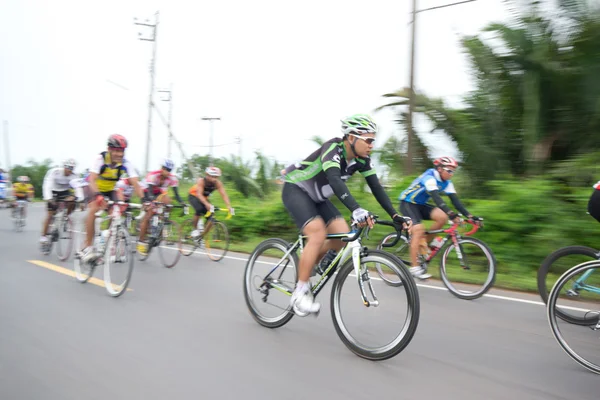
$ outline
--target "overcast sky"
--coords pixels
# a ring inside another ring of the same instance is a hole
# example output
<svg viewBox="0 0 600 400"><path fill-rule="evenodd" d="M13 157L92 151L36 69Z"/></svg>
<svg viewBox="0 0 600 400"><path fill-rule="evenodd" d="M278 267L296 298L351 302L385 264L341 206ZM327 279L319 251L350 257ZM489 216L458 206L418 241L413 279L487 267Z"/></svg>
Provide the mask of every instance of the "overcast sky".
<svg viewBox="0 0 600 400"><path fill-rule="evenodd" d="M214 126L216 146L235 142L235 136L241 136L243 158L251 158L256 149L287 163L303 158L315 149L310 139L314 134L328 139L340 135L339 119L349 114L372 111L386 101L381 95L409 85L410 0L308 0L293 2L271 0L203 1L109 0L94 2L83 0L0 0L0 120L9 120L11 164L47 158L57 161L73 156L83 168L88 167L95 155L104 149L108 134L123 133L131 143L125 157L144 170L148 113L149 73L152 43L138 40L138 32L152 33L133 24L133 17L153 20L155 11L160 10L157 47L156 85L159 90L173 83L173 130L188 154L208 152L209 134L209 124L199 120L204 116L222 117ZM440 96L455 106L472 86L467 60L459 44L460 35L476 33L491 21L505 21L510 17L502 0L480 0L476 2L418 14L416 87L431 96ZM149 168L154 170L167 151L167 131L154 114ZM373 113L381 128L379 146L392 134L401 134L390 112ZM437 135L428 136L435 155L454 151ZM213 148L217 157L239 152L237 144ZM449 0L418 0L420 9L453 2ZM6 166L4 140L0 144L0 165ZM155 97L166 117L169 105ZM177 165L182 161L178 149L172 151Z"/></svg>

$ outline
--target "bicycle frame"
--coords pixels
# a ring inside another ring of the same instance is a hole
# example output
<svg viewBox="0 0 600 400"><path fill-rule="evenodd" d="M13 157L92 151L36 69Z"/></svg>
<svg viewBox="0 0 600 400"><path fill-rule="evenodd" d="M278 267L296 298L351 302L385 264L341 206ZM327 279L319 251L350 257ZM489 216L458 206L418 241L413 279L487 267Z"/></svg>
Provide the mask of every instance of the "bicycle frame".
<svg viewBox="0 0 600 400"><path fill-rule="evenodd" d="M424 235L440 233L444 233L447 235L443 238L442 243L439 247L432 249L430 247L430 254L426 257L421 254L419 254L426 264L429 264L434 257L444 248L448 240L451 239L456 248L458 259L462 261L462 255L458 241L462 236L457 231L459 224L454 223L450 228L425 231ZM474 228L462 235L470 236L479 230L480 226L476 224L474 220L466 220L465 222L473 226ZM407 229L405 229L401 232L404 233L410 245L412 238L409 234ZM384 244L384 247L392 247L394 244ZM405 263L410 264L410 260L401 260ZM399 234L396 238L399 239Z"/></svg>
<svg viewBox="0 0 600 400"><path fill-rule="evenodd" d="M575 281L572 288L569 292L572 290L577 291L582 290L582 289L593 293L600 294L600 288L586 284L585 282L589 276L593 273L594 269L589 269L591 270L586 271L580 278Z"/></svg>
<svg viewBox="0 0 600 400"><path fill-rule="evenodd" d="M315 298L328 281L334 274L335 270L340 266L351 256L353 261L354 269L360 289L363 304L368 307L371 306L377 307L379 304L369 280L365 278L364 274L368 274L367 270L361 274L360 267L360 260L364 250L362 246L360 238L363 232L367 233L370 228L366 227L353 230L347 233L327 234L325 239L339 239L346 243L329 265L311 291ZM299 234L298 238L281 259L277 263L273 269L262 279L266 281L273 272L281 266L282 261L288 258L291 253L299 249L301 253L304 247L304 243L308 236ZM284 286L277 283L280 279L287 267L287 263L282 269L277 280L268 282L272 287L289 296L293 295L293 291ZM369 289L374 299L374 302L369 302L366 297L363 281L368 281ZM399 240L399 234L394 242L390 243L387 247L394 246ZM379 224L393 226L393 223L389 223L385 221L380 221Z"/></svg>

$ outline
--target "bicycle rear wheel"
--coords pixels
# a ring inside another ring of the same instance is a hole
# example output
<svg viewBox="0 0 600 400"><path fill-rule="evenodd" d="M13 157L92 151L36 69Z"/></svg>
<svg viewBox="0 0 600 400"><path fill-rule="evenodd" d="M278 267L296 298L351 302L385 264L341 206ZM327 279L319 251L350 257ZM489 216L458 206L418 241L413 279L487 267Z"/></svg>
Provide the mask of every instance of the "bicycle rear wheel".
<svg viewBox="0 0 600 400"><path fill-rule="evenodd" d="M375 361L379 361L391 358L398 354L410 343L417 329L420 312L420 304L417 286L408 269L401 260L389 253L379 250L367 250L365 255L360 257L360 268L359 277L354 276L351 280L356 286L343 293L343 288L347 278L354 272L354 266L352 258L348 259L338 270L331 292L331 312L334 326L338 335L347 348L360 357ZM385 274L395 274L399 277L393 280L403 282L403 286L379 285L368 276L375 270L378 263L384 269ZM375 287L379 295L384 294L385 300L376 299L378 303L366 308L359 294L359 284L372 289L371 293L375 298ZM348 313L344 318L346 306L359 304L363 307L361 311L355 311ZM375 344L375 336L385 336L389 338L382 340L383 344ZM392 317L384 318L380 314L384 311L390 311ZM352 319L357 317L357 328L351 329ZM367 318L373 320L367 322Z"/></svg>
<svg viewBox="0 0 600 400"><path fill-rule="evenodd" d="M297 280L298 257L295 251L285 256L291 245L283 239L271 238L260 243L250 256L246 265L244 276L244 295L247 306L252 316L260 325L270 328L277 328L286 324L294 315L290 306L290 299ZM266 304L264 309L259 306Z"/></svg>
<svg viewBox="0 0 600 400"><path fill-rule="evenodd" d="M219 221L213 221L208 232L205 232L204 237L206 251L209 258L214 261L220 261L227 253L229 246L229 233L225 224Z"/></svg>
<svg viewBox="0 0 600 400"><path fill-rule="evenodd" d="M77 255L74 258L74 268L75 276L78 281L82 283L86 283L93 275L95 265L87 263L82 262ZM85 240L86 235L86 231L85 222L82 222L76 230L75 228L73 240L75 252L77 252L83 248Z"/></svg>
<svg viewBox="0 0 600 400"><path fill-rule="evenodd" d="M70 217L60 218L57 224L58 238L56 248L58 258L62 261L66 261L69 257L71 253L73 246L73 229Z"/></svg>
<svg viewBox="0 0 600 400"><path fill-rule="evenodd" d="M565 272L556 282L549 295L547 306L547 316L553 335L563 350L574 360L582 366L591 371L600 374L600 349L598 345L598 335L600 331L600 261L590 261L578 265ZM573 313L577 312L584 316L583 319L589 322L591 326L585 326L567 323L562 330L559 326L559 318L564 319L558 314L559 308L563 309L568 308ZM570 281L580 286L577 296L573 296ZM568 342L564 336L574 334L575 339ZM557 304L560 300L561 305Z"/></svg>
<svg viewBox="0 0 600 400"><path fill-rule="evenodd" d="M406 265L410 265L410 244L405 236L402 235L395 249L382 247L384 244L392 242L396 239L398 233L394 232L385 236L377 246L377 250L387 251L393 254L402 260ZM393 273L387 273L389 270L377 263L375 266L380 277L383 281L392 286L403 286L399 276Z"/></svg>
<svg viewBox="0 0 600 400"><path fill-rule="evenodd" d="M125 292L130 282L134 265L134 258L131 249L131 240L129 234L125 228L121 226L116 229L116 235L110 237L104 255L104 277L105 287L108 293L114 297L119 297Z"/></svg>
<svg viewBox="0 0 600 400"><path fill-rule="evenodd" d="M191 255L196 250L198 246L198 242L192 237L192 233L196 228L193 223L193 219L189 219L184 221L181 227L181 232L182 242L181 246L179 250L182 255L187 256Z"/></svg>
<svg viewBox="0 0 600 400"><path fill-rule="evenodd" d="M167 268L171 268L176 265L181 255L182 241L181 226L175 221L166 221L163 227L162 242L159 244L158 249L159 255L163 264ZM171 245L168 243L174 243Z"/></svg>

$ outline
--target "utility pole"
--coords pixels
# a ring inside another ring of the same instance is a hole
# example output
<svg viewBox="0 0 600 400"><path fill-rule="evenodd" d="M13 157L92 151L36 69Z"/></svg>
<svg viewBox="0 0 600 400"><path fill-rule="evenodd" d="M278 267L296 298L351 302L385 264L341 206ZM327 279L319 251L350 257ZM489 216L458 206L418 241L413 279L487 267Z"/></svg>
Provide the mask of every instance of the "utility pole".
<svg viewBox="0 0 600 400"><path fill-rule="evenodd" d="M135 22L138 19L134 18L134 24L142 26L151 27L153 32L150 38L142 36L141 31L138 35L140 40L149 41L153 42L152 58L150 68L150 88L148 108L147 142L146 147L145 172L147 173L149 169L149 159L151 135L153 106L153 99L155 72L156 51L157 43L157 29L159 21L159 14L158 10L155 14L155 20L154 24L150 24L147 19L145 23Z"/></svg>
<svg viewBox="0 0 600 400"><path fill-rule="evenodd" d="M203 117L202 120L205 120L210 121L210 132L209 145L210 149L209 156L209 165L213 167L213 159L214 161L213 154L213 130L214 126L213 124L215 120L220 120L220 117Z"/></svg>
<svg viewBox="0 0 600 400"><path fill-rule="evenodd" d="M409 108L407 121L408 125L407 150L406 165L406 173L410 175L413 171L413 159L414 155L412 149L412 143L414 136L413 115L415 104L414 76L415 54L416 19L417 9L417 0L413 0L412 11L412 24L411 47L410 79L410 89Z"/></svg>
<svg viewBox="0 0 600 400"><path fill-rule="evenodd" d="M177 141L171 130L169 128L169 135L178 147L181 153L183 161L184 160L186 160L188 167L188 168L194 179L198 179L199 175L191 161L187 156L183 148L181 142ZM167 121L166 120L162 114L159 109L156 109L157 114L163 123L163 124L167 125Z"/></svg>
<svg viewBox="0 0 600 400"><path fill-rule="evenodd" d="M242 156L242 140L241 136L239 136L235 138L236 142L238 145L239 158L241 162Z"/></svg>
<svg viewBox="0 0 600 400"><path fill-rule="evenodd" d="M410 72L410 89L409 108L407 121L408 125L407 150L406 165L406 170L407 174L412 174L413 170L413 150L412 152L414 133L413 116L416 100L414 84L415 76L415 54L416 32L416 26L417 14L423 12L473 2L478 0L465 0L453 3L428 8L421 10L417 10L417 0L413 0L412 5L412 24L411 47Z"/></svg>
<svg viewBox="0 0 600 400"><path fill-rule="evenodd" d="M4 120L3 124L4 126L5 149L6 155L6 170L10 177L11 165L10 159L9 142L9 125L7 120Z"/></svg>
<svg viewBox="0 0 600 400"><path fill-rule="evenodd" d="M167 95L169 96L165 99L160 99L163 101L169 102L169 109L167 126L168 128L168 141L167 154L167 158L171 159L171 153L172 133L171 135L172 127L172 104L173 106L172 99L172 91L173 85L171 82L170 89L168 90L160 90L157 92L169 94Z"/></svg>

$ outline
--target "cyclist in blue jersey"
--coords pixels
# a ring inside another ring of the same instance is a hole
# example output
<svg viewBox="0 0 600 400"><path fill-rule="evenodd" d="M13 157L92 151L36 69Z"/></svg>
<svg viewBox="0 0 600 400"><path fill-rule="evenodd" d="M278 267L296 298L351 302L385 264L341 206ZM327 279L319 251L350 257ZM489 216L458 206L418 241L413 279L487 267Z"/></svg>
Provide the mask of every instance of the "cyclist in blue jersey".
<svg viewBox="0 0 600 400"><path fill-rule="evenodd" d="M434 235L425 238L422 220L433 220L434 224L429 228L433 230L440 229L447 223L449 219L455 222L459 222L459 217L444 201L440 195L447 194L455 208L462 214L475 221L480 220L468 212L458 198L451 178L456 171L458 164L454 157L444 156L433 161L434 167L427 170L412 182L409 187L399 195L401 213L411 218L413 222L411 246L410 250L412 267L410 269L412 275L420 279L426 279L430 277L418 263L417 258L419 250L423 248L427 252L428 243L432 240ZM433 199L437 207L427 204L429 199Z"/></svg>

